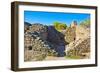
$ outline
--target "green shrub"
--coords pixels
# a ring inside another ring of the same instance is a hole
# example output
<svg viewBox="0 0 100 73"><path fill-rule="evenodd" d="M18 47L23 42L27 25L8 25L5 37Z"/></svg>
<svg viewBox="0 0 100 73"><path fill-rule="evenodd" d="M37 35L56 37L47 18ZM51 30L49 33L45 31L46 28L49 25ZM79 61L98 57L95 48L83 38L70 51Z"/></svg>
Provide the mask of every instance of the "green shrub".
<svg viewBox="0 0 100 73"><path fill-rule="evenodd" d="M65 23L55 22L53 24L55 28L55 29L59 31L59 30L63 30L67 28L67 25Z"/></svg>

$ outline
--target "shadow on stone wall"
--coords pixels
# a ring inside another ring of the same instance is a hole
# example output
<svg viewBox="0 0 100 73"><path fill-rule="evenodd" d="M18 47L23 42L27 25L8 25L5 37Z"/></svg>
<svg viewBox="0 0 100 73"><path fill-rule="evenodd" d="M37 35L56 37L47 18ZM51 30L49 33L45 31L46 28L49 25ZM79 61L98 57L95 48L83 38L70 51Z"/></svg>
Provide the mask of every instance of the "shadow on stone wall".
<svg viewBox="0 0 100 73"><path fill-rule="evenodd" d="M47 39L47 40L55 50L58 54L57 55L58 57L62 57L66 55L64 51L65 51L65 47L66 43L64 38L64 34L63 34L55 29L54 26L48 26L47 29L47 34L48 32Z"/></svg>

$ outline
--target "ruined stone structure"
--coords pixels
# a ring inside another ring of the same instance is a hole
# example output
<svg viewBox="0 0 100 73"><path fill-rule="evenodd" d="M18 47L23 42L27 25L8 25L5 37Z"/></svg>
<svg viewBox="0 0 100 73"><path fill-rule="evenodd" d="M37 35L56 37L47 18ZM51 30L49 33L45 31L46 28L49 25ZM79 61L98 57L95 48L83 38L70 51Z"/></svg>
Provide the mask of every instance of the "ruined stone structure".
<svg viewBox="0 0 100 73"><path fill-rule="evenodd" d="M69 43L76 40L76 32L77 22L75 21L73 21L69 28L66 29L65 36L65 40L68 44Z"/></svg>
<svg viewBox="0 0 100 73"><path fill-rule="evenodd" d="M66 55L65 52L65 46L66 44L64 38L64 34L61 33L56 30L53 26L49 26L48 29L48 36L47 41L50 42L53 47L53 48L56 52L58 57L62 57Z"/></svg>
<svg viewBox="0 0 100 73"><path fill-rule="evenodd" d="M76 27L71 27L67 28L65 35L65 40L68 44L69 43L76 40Z"/></svg>
<svg viewBox="0 0 100 73"><path fill-rule="evenodd" d="M31 26L29 26L29 29L25 31L27 32L24 32L24 61L37 61L44 60L45 59L47 55L54 55L54 52L56 52L52 49L51 48L46 40L47 38L46 27L40 24L35 24ZM26 29L26 26L25 27Z"/></svg>
<svg viewBox="0 0 100 73"><path fill-rule="evenodd" d="M81 58L87 58L85 57L89 58L90 57L89 53L90 55L90 33L89 28L85 29L87 28L81 26L77 26L77 22L72 22L71 27L70 27L66 30L65 37L65 41L69 43L66 47L66 54L69 56L79 56Z"/></svg>
<svg viewBox="0 0 100 73"><path fill-rule="evenodd" d="M24 45L25 43L25 59L24 57L25 61L31 61L42 60L47 56L48 52L50 49L49 45L45 42L44 41L43 42L41 38L36 35L29 34L25 34L24 39L25 37L24 41L25 41Z"/></svg>
<svg viewBox="0 0 100 73"><path fill-rule="evenodd" d="M76 29L76 40L81 39L85 39L89 37L90 37L90 28L86 28L81 26L77 26Z"/></svg>
<svg viewBox="0 0 100 73"><path fill-rule="evenodd" d="M70 46L70 49L67 50L67 56L70 56L68 57L73 56L77 56L81 58L90 58L90 38L87 38L87 39L75 41L73 44L74 44L74 46Z"/></svg>
<svg viewBox="0 0 100 73"><path fill-rule="evenodd" d="M77 21L73 21L70 26L72 27L76 27L77 25Z"/></svg>
<svg viewBox="0 0 100 73"><path fill-rule="evenodd" d="M36 23L31 25L31 24L25 22L24 31L24 61L40 61L46 59L47 56L50 56L63 57L67 55L68 56L80 56L82 58L88 57L89 59L90 55L89 56L90 52L90 32L89 30L84 28L85 27L77 26L77 22L75 21L73 21L70 27L68 27L65 31L64 29L64 33L62 33L58 31L52 26L46 26L42 24ZM67 48L66 46L67 44Z"/></svg>
<svg viewBox="0 0 100 73"><path fill-rule="evenodd" d="M38 32L40 37L44 40L48 39L47 38L47 27L45 25L38 23L34 23L36 24L32 24L32 26L30 28L30 32Z"/></svg>

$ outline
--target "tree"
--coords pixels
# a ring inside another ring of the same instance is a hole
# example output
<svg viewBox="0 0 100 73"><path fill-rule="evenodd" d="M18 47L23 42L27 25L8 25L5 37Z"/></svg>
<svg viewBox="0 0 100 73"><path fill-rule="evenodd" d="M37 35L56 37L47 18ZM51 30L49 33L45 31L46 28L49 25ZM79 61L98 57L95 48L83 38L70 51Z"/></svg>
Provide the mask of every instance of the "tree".
<svg viewBox="0 0 100 73"><path fill-rule="evenodd" d="M64 23L56 22L52 23L54 24L55 29L59 31L60 30L62 30L66 29L67 25Z"/></svg>

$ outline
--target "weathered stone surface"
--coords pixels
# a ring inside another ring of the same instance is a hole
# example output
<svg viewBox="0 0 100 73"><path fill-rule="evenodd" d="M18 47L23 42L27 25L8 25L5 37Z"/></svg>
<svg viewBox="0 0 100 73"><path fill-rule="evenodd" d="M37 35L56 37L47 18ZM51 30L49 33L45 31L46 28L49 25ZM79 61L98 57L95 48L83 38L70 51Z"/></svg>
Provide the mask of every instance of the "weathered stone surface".
<svg viewBox="0 0 100 73"><path fill-rule="evenodd" d="M76 40L76 27L71 27L67 28L67 29L65 33L65 40L68 44L69 43Z"/></svg>
<svg viewBox="0 0 100 73"><path fill-rule="evenodd" d="M34 23L36 24L32 24L32 26L30 28L30 32L35 32L39 33L39 36L44 40L48 39L47 38L47 27L45 25L38 23Z"/></svg>
<svg viewBox="0 0 100 73"><path fill-rule="evenodd" d="M61 57L62 57L66 55L65 50L65 45L57 45L56 49L54 50L59 54L56 56Z"/></svg>
<svg viewBox="0 0 100 73"><path fill-rule="evenodd" d="M77 21L74 20L74 22L73 20L70 26L72 27L76 27L77 25Z"/></svg>
<svg viewBox="0 0 100 73"><path fill-rule="evenodd" d="M90 53L90 38L89 38L82 40L78 41L78 43L74 42L76 43L72 43L74 44L69 47L71 48L67 50L67 56L80 56L80 58L88 57L89 59L89 55L86 54L89 53Z"/></svg>
<svg viewBox="0 0 100 73"><path fill-rule="evenodd" d="M53 26L49 26L48 29L48 34L47 41L49 41L52 45L54 49L58 54L56 55L59 57L65 56L65 51L64 53L65 49L65 45L66 43L64 39L64 35L56 30Z"/></svg>
<svg viewBox="0 0 100 73"><path fill-rule="evenodd" d="M56 55L56 53L52 48L51 46L50 48L50 44L49 44L47 40L46 42L47 36L48 35L44 33L47 33L45 27L46 29L46 27L40 24L35 24L31 26L29 30L29 31L24 33L24 46L25 50L24 55L24 60L27 61L38 61L36 60L40 61L38 60L44 60L45 59L47 55Z"/></svg>
<svg viewBox="0 0 100 73"><path fill-rule="evenodd" d="M48 35L47 40L53 44L59 44L57 45L61 44L65 45L64 40L64 35L57 31L53 26L49 26L48 29Z"/></svg>
<svg viewBox="0 0 100 73"><path fill-rule="evenodd" d="M25 46L25 61L33 61L46 59L44 58L48 55L49 51L53 52L50 48L52 47L49 47L48 43L45 41L41 39L41 37L34 36L33 32L32 34L26 33L28 34L25 34L24 38L25 40L25 44L24 42ZM35 35L36 35L36 34L35 33ZM54 52L55 52L55 51L54 50Z"/></svg>
<svg viewBox="0 0 100 73"><path fill-rule="evenodd" d="M90 28L86 28L81 26L75 26L77 25L73 26L72 26L67 29L65 35L65 41L69 43L66 47L66 55L69 56L77 56L81 58L87 58L85 57L89 58L90 56Z"/></svg>
<svg viewBox="0 0 100 73"><path fill-rule="evenodd" d="M90 37L90 28L83 27L81 26L77 26L76 29L76 39L85 39L89 37Z"/></svg>

